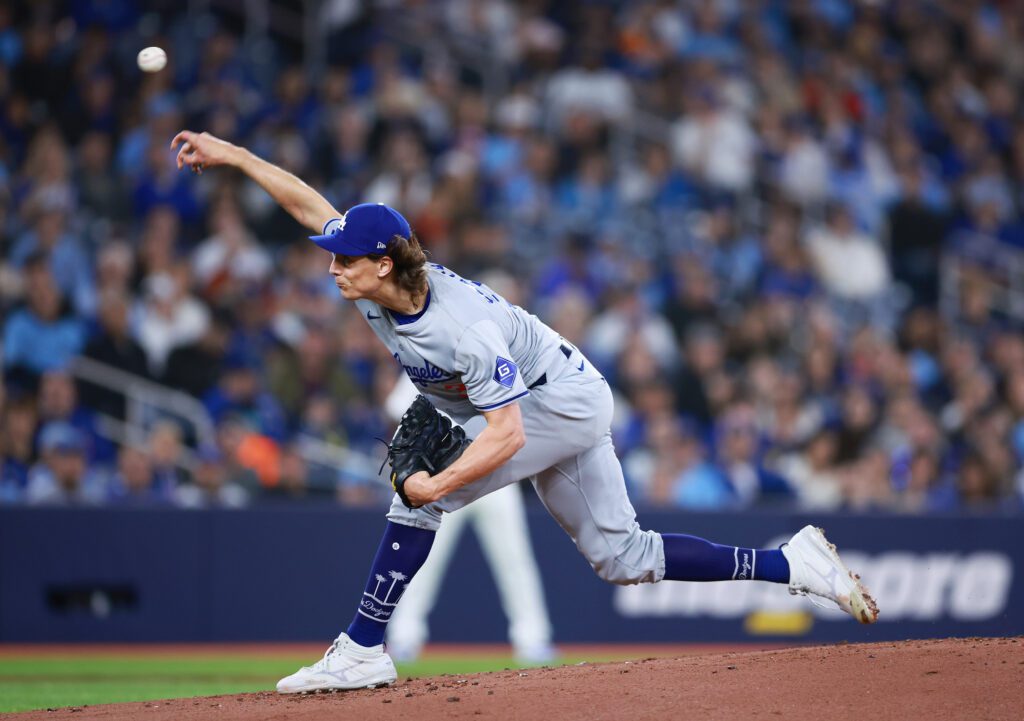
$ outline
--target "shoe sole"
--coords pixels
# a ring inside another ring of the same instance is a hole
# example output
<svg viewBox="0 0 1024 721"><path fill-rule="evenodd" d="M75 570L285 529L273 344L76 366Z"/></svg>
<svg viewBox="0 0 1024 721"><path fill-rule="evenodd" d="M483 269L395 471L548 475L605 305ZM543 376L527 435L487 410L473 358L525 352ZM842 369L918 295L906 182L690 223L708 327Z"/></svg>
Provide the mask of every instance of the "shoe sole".
<svg viewBox="0 0 1024 721"><path fill-rule="evenodd" d="M286 690L282 690L278 689L278 693L285 694L302 694L339 692L384 687L394 684L397 680L397 676L392 678L386 678L378 680L374 680L368 683L363 683L357 686L341 686L328 684L312 685L305 687Z"/></svg>
<svg viewBox="0 0 1024 721"><path fill-rule="evenodd" d="M860 576L849 571L842 561L834 544L828 541L823 528L816 528L822 542L829 553L833 562L853 581L853 588L850 593L849 602L850 608L844 609L862 624L872 624L877 620L879 613L877 604L865 586L861 583Z"/></svg>
<svg viewBox="0 0 1024 721"><path fill-rule="evenodd" d="M314 689L305 689L300 691L280 692L278 693L297 693L305 695L325 693L343 693L348 691L352 691L366 689L373 689L385 687L392 685L395 681L390 681L356 687L318 687Z"/></svg>
<svg viewBox="0 0 1024 721"><path fill-rule="evenodd" d="M351 691L366 689L373 689L392 685L396 681L392 680L351 687L343 687L326 685L290 690L278 690L278 694L308 694L327 693Z"/></svg>

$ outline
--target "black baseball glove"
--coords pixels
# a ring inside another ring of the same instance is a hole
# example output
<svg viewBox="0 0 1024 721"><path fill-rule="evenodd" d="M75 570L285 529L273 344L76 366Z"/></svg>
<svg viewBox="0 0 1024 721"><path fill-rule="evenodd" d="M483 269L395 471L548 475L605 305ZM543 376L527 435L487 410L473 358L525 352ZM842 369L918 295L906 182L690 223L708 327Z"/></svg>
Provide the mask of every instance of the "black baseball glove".
<svg viewBox="0 0 1024 721"><path fill-rule="evenodd" d="M404 484L408 477L420 471L425 471L433 475L446 468L457 459L471 442L466 436L462 427L453 424L449 418L439 413L423 395L418 395L403 416L390 444L385 462L391 466L391 484L405 505L410 508L418 507L411 504L404 491Z"/></svg>

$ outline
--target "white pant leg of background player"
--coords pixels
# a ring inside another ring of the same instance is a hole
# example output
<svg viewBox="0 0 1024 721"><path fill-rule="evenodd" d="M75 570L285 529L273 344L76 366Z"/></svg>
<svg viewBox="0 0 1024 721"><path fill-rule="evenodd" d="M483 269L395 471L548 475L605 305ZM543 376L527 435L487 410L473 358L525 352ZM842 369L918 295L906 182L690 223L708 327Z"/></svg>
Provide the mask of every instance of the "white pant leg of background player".
<svg viewBox="0 0 1024 721"><path fill-rule="evenodd" d="M464 509L471 512L471 522L476 532L495 579L502 605L509 622L508 636L517 658L527 662L542 662L552 659L551 626L545 602L541 579L530 540L522 488L517 482L480 499Z"/></svg>
<svg viewBox="0 0 1024 721"><path fill-rule="evenodd" d="M550 655L551 627L545 604L540 576L530 543L522 492L517 483L510 483L498 492L456 512L446 514L427 561L410 584L389 626L388 637L397 654L415 657L429 635L427 618L436 601L442 579L464 525L472 522L496 582L502 606L509 624L509 638L518 657L528 661L545 660ZM386 411L396 422L417 395L416 387L403 375L386 401Z"/></svg>

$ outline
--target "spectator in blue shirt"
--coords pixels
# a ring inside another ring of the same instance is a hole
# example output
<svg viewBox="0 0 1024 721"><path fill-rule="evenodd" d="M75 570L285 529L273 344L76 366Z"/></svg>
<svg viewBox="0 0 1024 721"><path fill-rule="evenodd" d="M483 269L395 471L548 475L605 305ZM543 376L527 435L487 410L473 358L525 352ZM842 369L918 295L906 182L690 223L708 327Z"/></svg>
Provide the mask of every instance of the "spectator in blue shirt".
<svg viewBox="0 0 1024 721"><path fill-rule="evenodd" d="M760 447L761 441L754 407L745 403L737 403L726 410L717 428L716 440L717 460L738 502L744 506L755 505L762 501L784 501L793 498L794 494L787 480L764 465Z"/></svg>
<svg viewBox="0 0 1024 721"><path fill-rule="evenodd" d="M168 504L173 501L174 488L160 485L157 481L152 459L144 449L126 445L121 448L118 454L117 470L111 479L106 500L109 504L126 506Z"/></svg>
<svg viewBox="0 0 1024 721"><path fill-rule="evenodd" d="M286 426L286 416L280 404L262 385L258 374L259 360L241 353L235 353L227 359L226 367L218 385L205 394L203 402L217 424L228 418L240 419L249 430L280 441L285 438Z"/></svg>
<svg viewBox="0 0 1024 721"><path fill-rule="evenodd" d="M61 295L48 268L45 256L36 255L26 263L25 274L27 290L27 306L12 313L5 324L3 331L4 367L7 378L13 377L23 385L34 385L40 375L49 370L65 368L84 346L86 334L82 319L63 314Z"/></svg>
<svg viewBox="0 0 1024 721"><path fill-rule="evenodd" d="M39 423L44 425L57 421L66 422L82 433L86 444L86 458L91 463L106 464L114 461L116 449L109 439L101 435L98 430L96 413L79 402L78 389L74 378L64 370L51 370L42 374L39 384L38 399Z"/></svg>
<svg viewBox="0 0 1024 721"><path fill-rule="evenodd" d="M71 425L63 422L55 422L46 425L40 433L39 442L41 461L30 470L28 484L25 497L27 502L34 505L77 505L92 506L102 504L106 496L104 478L97 470L89 467L86 460L87 444L85 436Z"/></svg>
<svg viewBox="0 0 1024 721"><path fill-rule="evenodd" d="M24 268L31 259L43 254L48 258L50 271L60 293L71 302L77 314L89 317L95 313L96 301L93 266L80 240L67 226L69 208L63 206L64 201L53 193L43 192L40 197L32 199L34 216L30 230L20 236L12 248L10 259L14 268Z"/></svg>

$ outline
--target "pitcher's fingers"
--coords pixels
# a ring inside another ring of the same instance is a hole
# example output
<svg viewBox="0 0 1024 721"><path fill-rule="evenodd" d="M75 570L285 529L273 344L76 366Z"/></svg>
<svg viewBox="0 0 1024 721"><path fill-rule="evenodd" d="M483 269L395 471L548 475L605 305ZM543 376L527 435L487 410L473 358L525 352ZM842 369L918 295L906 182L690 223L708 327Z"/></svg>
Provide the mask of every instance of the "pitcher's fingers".
<svg viewBox="0 0 1024 721"><path fill-rule="evenodd" d="M193 131L183 130L178 133L171 142L171 149L175 148L179 143L183 141L187 142L191 140L194 135Z"/></svg>
<svg viewBox="0 0 1024 721"><path fill-rule="evenodd" d="M184 165L190 165L195 162L196 150L191 143L187 142L182 145L182 146L178 153L178 165L179 169Z"/></svg>

